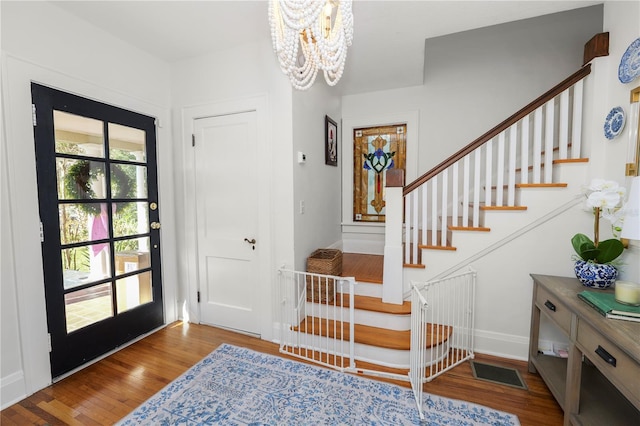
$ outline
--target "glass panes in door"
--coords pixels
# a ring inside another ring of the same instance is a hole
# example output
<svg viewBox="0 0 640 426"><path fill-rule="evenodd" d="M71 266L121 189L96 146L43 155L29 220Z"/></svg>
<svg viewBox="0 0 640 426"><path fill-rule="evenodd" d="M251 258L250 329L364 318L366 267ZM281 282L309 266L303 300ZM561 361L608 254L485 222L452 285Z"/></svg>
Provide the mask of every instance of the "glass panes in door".
<svg viewBox="0 0 640 426"><path fill-rule="evenodd" d="M148 196L147 192L146 135L144 130L53 110L54 123L58 209L60 225L60 252L63 274L66 332L70 333L141 305L153 301L151 286Z"/></svg>

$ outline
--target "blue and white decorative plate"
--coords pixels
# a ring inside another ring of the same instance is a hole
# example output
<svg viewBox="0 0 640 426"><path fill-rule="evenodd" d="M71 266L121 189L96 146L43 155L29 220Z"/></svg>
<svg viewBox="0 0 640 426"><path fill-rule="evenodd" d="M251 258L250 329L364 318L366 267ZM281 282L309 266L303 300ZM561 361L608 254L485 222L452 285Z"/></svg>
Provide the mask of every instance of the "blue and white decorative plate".
<svg viewBox="0 0 640 426"><path fill-rule="evenodd" d="M608 114L605 120L604 127L604 134L607 139L613 139L619 135L622 131L624 127L625 121L625 115L622 107L614 107Z"/></svg>
<svg viewBox="0 0 640 426"><path fill-rule="evenodd" d="M623 83L627 83L631 82L640 75L640 37L631 43L623 55L619 67L618 74L619 80Z"/></svg>

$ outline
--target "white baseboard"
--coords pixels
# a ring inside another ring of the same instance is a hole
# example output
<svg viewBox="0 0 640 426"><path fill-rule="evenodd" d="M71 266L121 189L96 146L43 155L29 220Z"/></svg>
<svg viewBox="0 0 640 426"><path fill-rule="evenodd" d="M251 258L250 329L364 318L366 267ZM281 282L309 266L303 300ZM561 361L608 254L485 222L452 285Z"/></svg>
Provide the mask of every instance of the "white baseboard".
<svg viewBox="0 0 640 426"><path fill-rule="evenodd" d="M384 241L362 240L355 240L343 239L343 251L347 253L370 254L375 255L384 255Z"/></svg>
<svg viewBox="0 0 640 426"><path fill-rule="evenodd" d="M15 372L5 377L1 377L0 394L0 409L4 410L6 408L22 400L27 396L24 374L22 370L21 371Z"/></svg>
<svg viewBox="0 0 640 426"><path fill-rule="evenodd" d="M520 360L528 360L529 338L527 337L497 333L481 330L476 330L475 335L474 352L511 359Z"/></svg>

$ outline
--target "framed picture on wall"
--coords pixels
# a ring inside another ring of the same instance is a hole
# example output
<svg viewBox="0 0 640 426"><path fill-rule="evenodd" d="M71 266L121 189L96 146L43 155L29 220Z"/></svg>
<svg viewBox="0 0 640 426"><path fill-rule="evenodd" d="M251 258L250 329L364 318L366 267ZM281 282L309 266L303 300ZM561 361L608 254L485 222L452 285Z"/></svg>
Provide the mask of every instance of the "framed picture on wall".
<svg viewBox="0 0 640 426"><path fill-rule="evenodd" d="M338 162L337 137L337 123L328 116L325 116L325 164L333 166L337 166Z"/></svg>

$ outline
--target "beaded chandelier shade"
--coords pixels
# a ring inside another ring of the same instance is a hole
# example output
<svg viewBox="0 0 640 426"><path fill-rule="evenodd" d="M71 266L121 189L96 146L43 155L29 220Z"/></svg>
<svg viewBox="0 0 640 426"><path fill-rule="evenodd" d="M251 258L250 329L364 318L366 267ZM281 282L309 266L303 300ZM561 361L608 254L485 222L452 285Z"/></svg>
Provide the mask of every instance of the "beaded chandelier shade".
<svg viewBox="0 0 640 426"><path fill-rule="evenodd" d="M288 75L293 86L299 90L306 90L314 83L318 70L322 69L327 84L334 86L342 76L347 54L347 47L352 44L353 30L352 0L269 0L269 17L273 46L278 58L283 72Z"/></svg>

